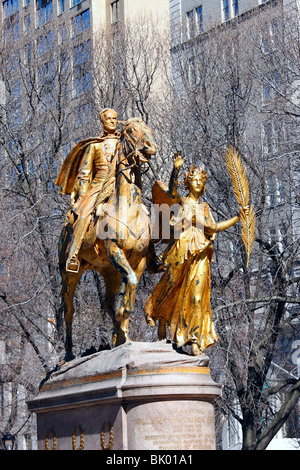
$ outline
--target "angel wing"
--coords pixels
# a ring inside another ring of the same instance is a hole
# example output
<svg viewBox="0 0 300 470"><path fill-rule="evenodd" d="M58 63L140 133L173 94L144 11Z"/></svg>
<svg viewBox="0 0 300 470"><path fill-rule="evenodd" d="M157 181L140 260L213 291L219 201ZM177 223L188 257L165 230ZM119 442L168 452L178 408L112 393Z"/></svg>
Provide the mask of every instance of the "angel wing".
<svg viewBox="0 0 300 470"><path fill-rule="evenodd" d="M163 236L164 232L163 228L167 223L169 227L171 212L163 209L166 208L167 205L169 209L173 205L179 203L180 200L179 197L174 197L170 194L168 185L160 181L156 181L152 188L152 201L154 205L155 218L155 222L154 227L156 228L154 234L155 240L160 241L160 240L164 243L169 243L172 237L167 239ZM168 217L168 220L163 220L162 221L163 217Z"/></svg>

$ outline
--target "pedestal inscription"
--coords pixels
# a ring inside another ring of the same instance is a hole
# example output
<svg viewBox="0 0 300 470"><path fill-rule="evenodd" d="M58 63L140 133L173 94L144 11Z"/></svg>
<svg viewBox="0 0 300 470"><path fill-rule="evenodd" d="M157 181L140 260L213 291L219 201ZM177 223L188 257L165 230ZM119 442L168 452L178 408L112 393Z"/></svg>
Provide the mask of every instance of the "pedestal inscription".
<svg viewBox="0 0 300 470"><path fill-rule="evenodd" d="M191 450L196 449L215 450L215 426L214 409L212 404L205 402L186 399L188 400L168 401L163 401L134 406L128 413L128 431L129 447L134 448L153 450Z"/></svg>

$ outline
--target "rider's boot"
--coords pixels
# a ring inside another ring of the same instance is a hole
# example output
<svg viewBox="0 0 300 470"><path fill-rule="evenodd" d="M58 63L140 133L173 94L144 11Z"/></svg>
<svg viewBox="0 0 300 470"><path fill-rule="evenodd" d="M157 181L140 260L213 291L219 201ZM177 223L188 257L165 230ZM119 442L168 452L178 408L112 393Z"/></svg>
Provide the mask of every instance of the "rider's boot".
<svg viewBox="0 0 300 470"><path fill-rule="evenodd" d="M86 219L81 218L77 220L74 226L74 230L72 238L71 246L66 263L66 271L73 273L79 273L80 263L78 259L78 254L81 247L84 236L85 235L89 220L88 216Z"/></svg>

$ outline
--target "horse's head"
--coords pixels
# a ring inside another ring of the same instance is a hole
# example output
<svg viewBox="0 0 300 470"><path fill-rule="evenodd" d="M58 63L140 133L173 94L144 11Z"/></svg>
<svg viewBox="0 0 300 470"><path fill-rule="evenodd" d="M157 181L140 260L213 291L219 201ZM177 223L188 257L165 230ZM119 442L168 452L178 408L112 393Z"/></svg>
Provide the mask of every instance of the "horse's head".
<svg viewBox="0 0 300 470"><path fill-rule="evenodd" d="M127 121L121 123L123 124L122 135L126 142L130 150L135 152L138 158L141 163L148 162L151 156L156 154L157 149L157 145L153 136L153 132L151 128L147 126L143 120L139 118L132 118Z"/></svg>

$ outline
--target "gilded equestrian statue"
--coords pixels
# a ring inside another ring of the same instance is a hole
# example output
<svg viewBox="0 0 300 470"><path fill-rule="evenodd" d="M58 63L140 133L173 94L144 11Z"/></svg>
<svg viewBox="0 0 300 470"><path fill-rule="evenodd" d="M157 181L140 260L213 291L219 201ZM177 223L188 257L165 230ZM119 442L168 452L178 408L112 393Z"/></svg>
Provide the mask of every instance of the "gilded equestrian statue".
<svg viewBox="0 0 300 470"><path fill-rule="evenodd" d="M149 268L153 262L150 221L148 212L142 201L142 188L141 165L145 163L150 163L150 157L156 154L157 146L151 129L139 118L134 118L122 123L123 128L113 156L104 182L98 192L92 187L76 205L76 211L71 211L75 219L71 223L67 221L61 233L59 244L59 266L62 279L62 295L66 328L65 350L66 350L65 360L71 360L74 356L72 350L72 323L74 311L74 295L77 284L85 270L97 270L103 278L106 286L104 309L110 315L114 326L112 342L114 347L128 341L129 319L134 310L135 296L139 281L148 262ZM84 218L90 216L89 225L86 229L76 257L78 264L75 270L67 269L67 262L72 244L72 236L76 222L76 218ZM55 184L61 184L58 177Z"/></svg>

